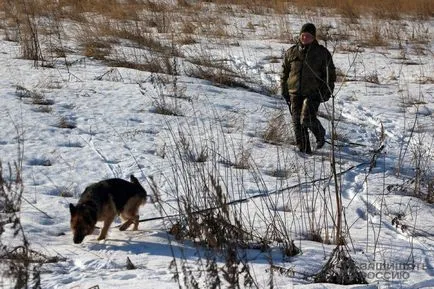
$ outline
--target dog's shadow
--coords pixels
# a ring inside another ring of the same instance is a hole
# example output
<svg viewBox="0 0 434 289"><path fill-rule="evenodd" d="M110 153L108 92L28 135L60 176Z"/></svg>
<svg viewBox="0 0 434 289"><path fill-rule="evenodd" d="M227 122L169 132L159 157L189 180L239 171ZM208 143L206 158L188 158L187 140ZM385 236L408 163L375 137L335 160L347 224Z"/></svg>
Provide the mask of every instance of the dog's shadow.
<svg viewBox="0 0 434 289"><path fill-rule="evenodd" d="M90 237L87 241L87 249L94 251L121 251L130 254L141 254L171 257L182 257L193 258L197 253L197 247L195 247L193 243L188 242L178 243L173 236L165 232L159 231L139 231L128 232L126 238L110 238L110 234L104 241L99 241L94 238ZM149 241L145 239L151 239Z"/></svg>

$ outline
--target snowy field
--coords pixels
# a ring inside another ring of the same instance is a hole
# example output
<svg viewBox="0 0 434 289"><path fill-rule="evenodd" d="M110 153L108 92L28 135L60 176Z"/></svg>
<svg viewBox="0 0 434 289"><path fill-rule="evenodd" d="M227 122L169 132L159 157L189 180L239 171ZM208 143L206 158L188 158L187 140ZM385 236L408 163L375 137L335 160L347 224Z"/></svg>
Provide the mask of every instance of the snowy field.
<svg viewBox="0 0 434 289"><path fill-rule="evenodd" d="M41 269L41 288L190 288L184 278L197 280L199 288L210 288L208 275L203 272L208 253L212 252L218 267L224 268L226 255L187 238L178 241L169 231L175 218L148 219L179 214L179 197L197 188L195 197L200 196L200 184L189 184L210 173L218 176L228 201L246 200L233 206L234 210L256 235L267 236L272 218L277 216L300 251L295 257L284 256L279 240L271 240L268 249L242 248L238 251L247 266L257 288L434 288L434 206L427 201L434 202L434 103L433 18L417 24L427 29L425 42L417 45L408 41L383 47L353 45L352 38L327 43L340 74L333 100L321 106L321 121L326 128L328 144L311 156L300 155L291 144L291 136L282 142L264 141L264 135L273 122L282 121L289 126L289 113L277 90L283 50L291 46L271 33L276 24L272 15L242 17L228 16L228 31L223 42L206 37L193 44L177 45L183 56L176 58L177 76L115 66L81 54L71 29L65 24L68 53L65 58L53 58L51 67L35 67L34 62L20 58L20 44L0 39L0 157L6 177L8 164L21 159L24 190L19 216L31 248L47 256L59 258L58 262L44 264ZM98 229L81 244L73 244L69 224L69 203L76 203L85 186L102 179L116 177L127 179L133 173L149 193L148 203L141 208L139 230L121 232L116 228L110 229L107 241L97 241ZM336 128L336 167L344 211L344 234L350 254L367 277L368 285L343 286L313 283L313 277L327 261L335 246L327 241L333 239L334 205L334 186L330 167L331 143L331 123L333 110ZM192 58L210 55L216 64L225 61L240 77L236 79L247 86L224 86L194 76ZM304 22L318 20L295 15L285 15L289 35L295 36ZM121 42L111 52L128 58L145 52ZM12 246L22 241L12 237L11 223L1 237L1 243ZM179 115L159 114L161 106L175 110ZM330 19L332 33L338 30L340 19ZM12 288L8 278L0 279L0 288ZM135 269L127 269L127 258L134 264ZM324 242L316 242L313 233L317 234Z"/></svg>

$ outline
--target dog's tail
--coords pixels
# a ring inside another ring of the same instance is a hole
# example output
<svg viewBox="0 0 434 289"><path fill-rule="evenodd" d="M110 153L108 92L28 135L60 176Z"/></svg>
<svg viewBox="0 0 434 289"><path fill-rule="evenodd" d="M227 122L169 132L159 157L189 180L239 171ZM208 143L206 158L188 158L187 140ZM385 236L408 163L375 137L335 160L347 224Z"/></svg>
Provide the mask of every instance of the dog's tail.
<svg viewBox="0 0 434 289"><path fill-rule="evenodd" d="M137 178L133 175L131 175L130 178L130 182L136 185L140 188L140 190L142 193L143 198L146 200L147 196L147 192L140 183Z"/></svg>

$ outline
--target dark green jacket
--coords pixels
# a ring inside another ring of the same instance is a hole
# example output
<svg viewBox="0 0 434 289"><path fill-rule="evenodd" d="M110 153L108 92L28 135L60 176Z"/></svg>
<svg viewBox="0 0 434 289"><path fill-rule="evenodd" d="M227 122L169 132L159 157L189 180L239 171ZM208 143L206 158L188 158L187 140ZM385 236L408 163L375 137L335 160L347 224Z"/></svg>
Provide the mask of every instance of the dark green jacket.
<svg viewBox="0 0 434 289"><path fill-rule="evenodd" d="M302 47L300 43L293 46L285 52L282 68L281 81L281 89L283 97L289 102L290 95L298 95L304 98L308 97L313 100L323 102L329 99L333 92L336 76L335 67L330 52L316 41L306 47Z"/></svg>

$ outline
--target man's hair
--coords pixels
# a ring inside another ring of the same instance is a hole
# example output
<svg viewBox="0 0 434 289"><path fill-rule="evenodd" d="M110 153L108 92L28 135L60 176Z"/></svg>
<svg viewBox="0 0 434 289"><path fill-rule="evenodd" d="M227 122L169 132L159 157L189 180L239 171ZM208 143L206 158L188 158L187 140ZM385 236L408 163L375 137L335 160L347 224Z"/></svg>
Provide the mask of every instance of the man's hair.
<svg viewBox="0 0 434 289"><path fill-rule="evenodd" d="M300 35L301 34L305 32L308 32L309 33L315 37L316 35L316 28L314 24L310 23L307 23L303 25L300 31Z"/></svg>

